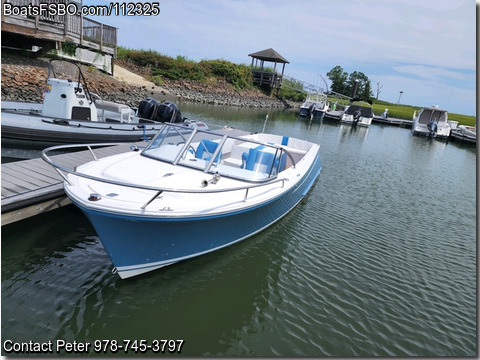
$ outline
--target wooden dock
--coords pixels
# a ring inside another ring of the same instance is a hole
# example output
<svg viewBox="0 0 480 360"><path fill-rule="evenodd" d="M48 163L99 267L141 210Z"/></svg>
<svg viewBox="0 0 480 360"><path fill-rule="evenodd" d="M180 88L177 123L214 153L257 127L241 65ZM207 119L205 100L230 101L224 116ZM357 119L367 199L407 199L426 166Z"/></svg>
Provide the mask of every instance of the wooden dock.
<svg viewBox="0 0 480 360"><path fill-rule="evenodd" d="M1 226L17 221L55 209L70 204L70 200L65 196L63 188L63 180L55 169L40 158L32 159L2 164L1 169L1 211L2 215L1 222ZM79 152L50 156L54 159L64 165L72 168L77 165L93 160L91 153L88 150ZM130 150L130 144L100 148L94 150L95 155L99 158L112 155Z"/></svg>
<svg viewBox="0 0 480 360"><path fill-rule="evenodd" d="M388 118L383 118L380 116L374 116L373 119L374 122L383 123L391 125L394 125L402 127L411 127L413 122L413 120L409 120L396 118L386 117Z"/></svg>

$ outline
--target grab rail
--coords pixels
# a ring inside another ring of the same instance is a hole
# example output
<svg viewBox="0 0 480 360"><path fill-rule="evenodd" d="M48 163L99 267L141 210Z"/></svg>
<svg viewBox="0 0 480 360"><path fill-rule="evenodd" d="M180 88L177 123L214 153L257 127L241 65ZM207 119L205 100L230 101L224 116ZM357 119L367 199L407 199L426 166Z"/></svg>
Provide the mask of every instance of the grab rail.
<svg viewBox="0 0 480 360"><path fill-rule="evenodd" d="M101 147L110 146L127 145L124 143L102 143L100 144L84 144L62 145L54 146L47 148L42 151L42 159L52 166L69 185L74 186L63 172L88 179L109 184L134 188L151 191L155 191L155 195L146 203L141 207L143 210L163 192L186 193L199 193L203 194L208 193L228 192L233 191L245 190L246 192L243 202L246 202L248 195L250 189L282 182L282 187L285 187L285 178L276 179L258 184L250 184L246 186L226 188L216 189L208 189L204 188L196 190L194 189L183 189L160 187L151 186L127 183L120 181L112 180L81 173L76 170L54 163L52 159L46 154L52 151L84 147L86 147L92 155L94 161L99 161L97 157L93 152L92 147L96 146Z"/></svg>

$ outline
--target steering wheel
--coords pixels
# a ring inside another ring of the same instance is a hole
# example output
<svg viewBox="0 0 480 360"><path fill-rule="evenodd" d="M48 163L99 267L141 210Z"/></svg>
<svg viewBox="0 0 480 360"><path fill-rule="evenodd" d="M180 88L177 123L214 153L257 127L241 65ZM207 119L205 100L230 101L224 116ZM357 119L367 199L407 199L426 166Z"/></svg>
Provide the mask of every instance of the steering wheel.
<svg viewBox="0 0 480 360"><path fill-rule="evenodd" d="M189 150L191 149L193 152L194 157L196 156L196 152L194 147L191 145L189 145ZM181 141L176 144L178 146L179 146L186 143L184 142L186 141ZM185 151L184 156L183 154L182 158L185 159L188 151Z"/></svg>

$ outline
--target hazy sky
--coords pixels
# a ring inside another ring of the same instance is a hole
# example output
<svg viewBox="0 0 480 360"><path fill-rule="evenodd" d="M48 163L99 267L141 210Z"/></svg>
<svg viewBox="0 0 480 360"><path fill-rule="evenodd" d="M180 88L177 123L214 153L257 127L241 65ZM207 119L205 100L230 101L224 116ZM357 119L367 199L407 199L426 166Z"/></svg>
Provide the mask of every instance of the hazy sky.
<svg viewBox="0 0 480 360"><path fill-rule="evenodd" d="M471 115L476 114L476 3L472 0L311 0L164 0L160 2L160 14L154 17L138 16L102 16L94 19L119 28L118 45L133 49L151 49L172 57L179 55L198 61L205 59L225 59L235 63L251 64L248 54L272 47L290 62L285 68L285 75L313 84L323 83L322 77L331 85L325 74L338 64L347 72L360 71L369 77L375 96L378 82L382 88L379 99L396 103L402 90L401 103L423 107L437 104L450 112ZM84 5L108 4L109 1L83 1Z"/></svg>

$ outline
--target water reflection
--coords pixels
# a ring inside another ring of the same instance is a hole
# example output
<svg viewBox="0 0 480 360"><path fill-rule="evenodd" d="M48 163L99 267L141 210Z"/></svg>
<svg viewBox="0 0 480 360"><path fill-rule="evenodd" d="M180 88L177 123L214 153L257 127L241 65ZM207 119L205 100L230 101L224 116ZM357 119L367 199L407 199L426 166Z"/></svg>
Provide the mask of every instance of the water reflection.
<svg viewBox="0 0 480 360"><path fill-rule="evenodd" d="M136 278L121 280L110 272L111 264L93 229L82 214L71 207L2 228L2 337L18 341L46 341L57 338L67 340L180 338L185 340L182 355L201 356L473 356L476 352L476 150L411 135L410 129L373 125L368 128L355 128L330 121L299 121L296 111L226 108L195 104L181 107L185 116L219 126L227 125L254 132L262 130L267 112L269 116L265 131L305 139L320 144L323 170L311 191L295 210L269 229L237 245Z"/></svg>
<svg viewBox="0 0 480 360"><path fill-rule="evenodd" d="M111 273L111 265L99 240L87 220L74 207L53 211L46 217L38 217L7 227L2 239L2 333L14 341L45 341L59 339L70 341L91 341L107 337L111 339L148 339L169 338L188 339L188 346L184 347L183 355L223 354L230 345L219 346L218 341L225 336L244 329L249 323L254 313L262 312L267 305L273 286L278 283L278 274L281 268L288 242L274 240L268 230L240 244L135 278L122 280Z"/></svg>

